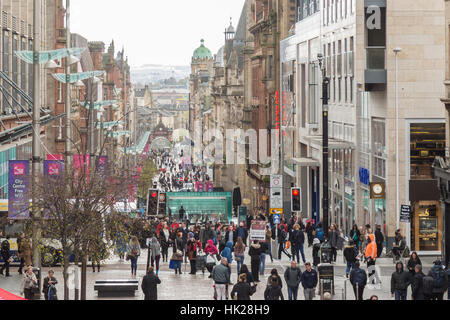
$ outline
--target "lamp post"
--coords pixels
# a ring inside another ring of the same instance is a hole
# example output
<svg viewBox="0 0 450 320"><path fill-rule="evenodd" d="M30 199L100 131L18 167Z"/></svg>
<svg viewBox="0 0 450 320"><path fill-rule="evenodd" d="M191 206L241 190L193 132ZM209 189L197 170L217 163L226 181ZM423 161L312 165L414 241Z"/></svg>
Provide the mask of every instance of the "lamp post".
<svg viewBox="0 0 450 320"><path fill-rule="evenodd" d="M396 229L399 229L400 212L399 201L399 116L398 93L398 54L403 50L400 48L394 48L393 51L395 55L395 110L396 132L396 200L395 204L396 216Z"/></svg>
<svg viewBox="0 0 450 320"><path fill-rule="evenodd" d="M322 135L323 145L322 149L323 153L322 165L323 171L322 175L323 177L323 196L322 194L323 202L322 206L323 214L323 229L324 235L326 239L328 238L329 220L329 178L328 174L329 168L329 157L328 124L328 95L329 85L330 79L326 75L326 67L322 68L323 64L323 54L318 54L319 65L322 70L323 74L322 89Z"/></svg>
<svg viewBox="0 0 450 320"><path fill-rule="evenodd" d="M65 71L66 77L66 128L65 151L65 164L66 162L65 168L69 169L71 165L71 157L72 153L71 144L71 96L70 91L71 93L70 74L70 65L69 61L70 55L66 59ZM70 21L70 0L66 0L66 46L69 51L71 44Z"/></svg>
<svg viewBox="0 0 450 320"><path fill-rule="evenodd" d="M33 45L33 115L32 124L33 128L32 151L32 232L33 264L36 267L41 267L41 260L39 247L39 243L41 234L39 226L37 224L40 218L40 209L36 206L37 200L37 188L39 168L41 160L40 135L41 124L40 121L40 91L41 87L40 82L40 66L39 62L40 40L40 32L41 24L40 20L41 12L41 0L33 0L34 11L33 33L34 38Z"/></svg>

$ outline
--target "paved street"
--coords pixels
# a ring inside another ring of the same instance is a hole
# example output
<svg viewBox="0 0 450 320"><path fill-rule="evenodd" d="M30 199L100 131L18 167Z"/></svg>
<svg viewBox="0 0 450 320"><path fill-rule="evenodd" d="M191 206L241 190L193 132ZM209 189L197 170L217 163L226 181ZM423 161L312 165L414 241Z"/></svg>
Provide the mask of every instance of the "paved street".
<svg viewBox="0 0 450 320"><path fill-rule="evenodd" d="M159 300L213 300L212 280L208 278L208 270L204 275L200 272L194 276L188 274L190 270L189 264L183 264L183 275L175 275L173 271L168 269L168 263L163 263L159 275L162 283L158 288ZM106 298L98 298L94 288L95 280L116 279L131 279L130 264L125 261L120 263L118 257L114 257L105 263L100 273L92 273L92 269L88 267L88 275L87 296L88 300L103 300ZM381 275L382 285L381 289L367 287L364 296L367 300L373 294L378 295L380 299L391 300L390 289L390 277L394 269L391 258L380 258L378 262L377 270ZM353 300L354 296L351 287L345 277L345 267L343 260L342 252L338 252L338 260L335 269L335 300L345 300L345 288L347 284L347 300ZM276 260L272 264L267 257L266 268L266 275L260 279L256 294L251 298L255 300L262 300L268 276L272 268L276 268L283 279L283 269L290 265L287 257L283 256L281 262ZM6 279L0 276L0 287L15 294L20 294L20 277L16 274L17 268L13 267L14 277ZM142 280L146 264L146 250L140 258L137 279ZM56 272L56 278L60 281L57 286L59 298L63 297L62 273L60 268L53 268ZM428 272L434 257L423 257L424 265L424 271ZM143 295L140 289L134 298L125 298L125 299L143 300ZM232 282L236 284L236 266L234 262L232 277ZM311 251L308 247L306 254L307 260L311 261ZM284 282L283 293L286 300L288 296ZM299 289L299 299L304 299L303 291ZM43 276L47 274L48 268L43 268ZM73 291L70 298L73 299ZM118 298L114 298L118 300L125 300ZM410 293L407 298L410 299Z"/></svg>

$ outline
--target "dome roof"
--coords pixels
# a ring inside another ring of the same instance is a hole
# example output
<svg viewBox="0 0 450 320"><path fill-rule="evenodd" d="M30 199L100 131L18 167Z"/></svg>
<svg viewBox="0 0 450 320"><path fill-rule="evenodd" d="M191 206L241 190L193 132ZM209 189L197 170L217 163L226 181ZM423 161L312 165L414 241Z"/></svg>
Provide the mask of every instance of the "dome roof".
<svg viewBox="0 0 450 320"><path fill-rule="evenodd" d="M204 46L204 41L202 38L201 42L201 46L195 50L193 55L193 59L211 59L213 58L210 50Z"/></svg>

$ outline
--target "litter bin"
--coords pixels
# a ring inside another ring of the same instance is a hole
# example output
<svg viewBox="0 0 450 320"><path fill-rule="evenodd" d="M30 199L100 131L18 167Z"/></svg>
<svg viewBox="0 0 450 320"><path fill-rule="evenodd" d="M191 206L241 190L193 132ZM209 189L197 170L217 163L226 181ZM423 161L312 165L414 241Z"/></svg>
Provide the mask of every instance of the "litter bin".
<svg viewBox="0 0 450 320"><path fill-rule="evenodd" d="M321 263L324 264L330 264L331 262L332 251L331 246L328 241L327 241L323 243L321 247Z"/></svg>
<svg viewBox="0 0 450 320"><path fill-rule="evenodd" d="M322 263L318 266L319 278L319 283L320 287L321 299L323 299L323 294L326 292L331 293L329 294L334 295L334 266L331 264Z"/></svg>
<svg viewBox="0 0 450 320"><path fill-rule="evenodd" d="M35 275L37 279L38 284L39 292L35 293L35 299L39 300L41 295L41 281L42 279L41 270L42 269L34 267L36 268L33 268L33 272Z"/></svg>

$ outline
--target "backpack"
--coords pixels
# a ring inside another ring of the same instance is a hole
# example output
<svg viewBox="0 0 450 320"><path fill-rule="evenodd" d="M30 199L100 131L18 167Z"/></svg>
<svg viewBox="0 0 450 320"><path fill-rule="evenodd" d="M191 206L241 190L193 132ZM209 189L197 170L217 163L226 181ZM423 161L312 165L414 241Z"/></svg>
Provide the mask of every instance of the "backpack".
<svg viewBox="0 0 450 320"><path fill-rule="evenodd" d="M9 251L9 244L8 240L4 240L1 244L1 248L0 250L2 254L7 255Z"/></svg>
<svg viewBox="0 0 450 320"><path fill-rule="evenodd" d="M361 269L356 269L354 273L354 284L360 286L358 287L362 287L366 285L366 281L364 275L364 271Z"/></svg>
<svg viewBox="0 0 450 320"><path fill-rule="evenodd" d="M320 228L318 229L317 230L317 235L319 240L322 241L323 239L324 234L322 229Z"/></svg>
<svg viewBox="0 0 450 320"><path fill-rule="evenodd" d="M424 294L429 295L431 295L433 292L434 282L434 278L430 276L425 276L423 279L423 290Z"/></svg>
<svg viewBox="0 0 450 320"><path fill-rule="evenodd" d="M55 286L56 285L51 285L50 287L49 285L48 294L48 300L58 300L57 297L57 290Z"/></svg>
<svg viewBox="0 0 450 320"><path fill-rule="evenodd" d="M433 285L434 289L440 289L443 287L445 279L445 274L444 276L445 271L441 268L437 269L439 270L433 270L432 274L434 281Z"/></svg>

